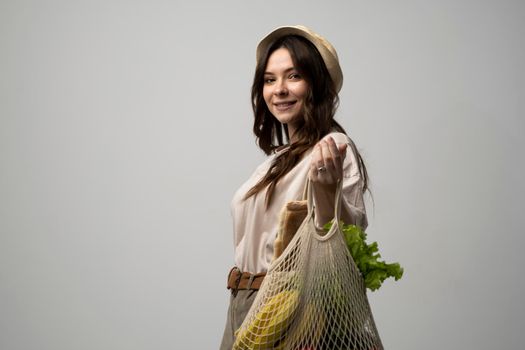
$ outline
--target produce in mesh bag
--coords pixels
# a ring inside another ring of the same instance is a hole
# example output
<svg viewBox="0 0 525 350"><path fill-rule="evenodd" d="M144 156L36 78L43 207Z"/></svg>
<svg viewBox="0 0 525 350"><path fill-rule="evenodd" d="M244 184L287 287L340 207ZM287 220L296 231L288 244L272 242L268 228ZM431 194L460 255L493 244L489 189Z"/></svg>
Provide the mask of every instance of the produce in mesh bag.
<svg viewBox="0 0 525 350"><path fill-rule="evenodd" d="M396 281L403 276L403 268L397 263L388 263L381 261L377 243L367 244L365 231L357 225L345 225L339 220L340 186L336 194L334 221L324 226L325 232L319 233L315 227L311 200L289 202L283 210L278 234L274 244L274 259L261 288L243 324L236 334L235 350L275 349L302 350L334 350L341 349L364 350L383 350L366 294L366 289L377 290L386 278L393 277Z"/></svg>
<svg viewBox="0 0 525 350"><path fill-rule="evenodd" d="M370 244L366 243L367 234L361 227L354 225L346 225L341 222L340 225L345 241L354 261L364 278L366 287L373 291L379 289L386 278L392 277L397 281L403 276L403 269L399 263L387 263L378 259L382 256L378 252L378 245L376 241ZM323 227L327 230L331 229L332 223L329 223Z"/></svg>
<svg viewBox="0 0 525 350"><path fill-rule="evenodd" d="M283 338L290 325L297 307L298 301L298 296L297 291L283 290L267 300L262 308L251 321L247 327L237 332L233 350L245 350L274 349ZM249 348L247 344L250 344Z"/></svg>
<svg viewBox="0 0 525 350"><path fill-rule="evenodd" d="M378 252L378 245L376 241L368 245L366 241L367 236L366 232L360 227L356 225L348 225L340 222L341 231L345 239L346 244L351 254L354 261L364 278L366 287L372 291L378 290L385 279L392 277L397 281L403 276L403 269L399 263L387 263L378 259L382 256ZM278 233L274 245L274 260L280 256L295 234L297 230L306 217L308 212L306 199L301 201L292 201L287 203L281 212ZM328 232L332 225L332 221L323 227Z"/></svg>
<svg viewBox="0 0 525 350"><path fill-rule="evenodd" d="M315 227L312 198L308 190L308 214L287 246L282 248L282 254L273 261L250 310L238 332L234 348L236 350L244 349L333 350L382 350L383 346L377 331L366 293L365 279L353 258L342 231L339 219L339 210L341 190L339 185L336 194L334 222L327 232L319 233ZM373 257L377 257L373 248L368 251ZM293 294L293 298L280 297L281 293L289 296ZM362 251L354 247L357 253ZM362 235L357 236L362 239Z"/></svg>

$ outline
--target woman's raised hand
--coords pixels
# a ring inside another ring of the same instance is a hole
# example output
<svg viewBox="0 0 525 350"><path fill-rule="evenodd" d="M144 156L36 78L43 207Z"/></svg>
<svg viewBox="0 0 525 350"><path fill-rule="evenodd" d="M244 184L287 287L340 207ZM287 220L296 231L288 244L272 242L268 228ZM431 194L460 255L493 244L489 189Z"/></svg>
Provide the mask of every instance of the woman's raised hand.
<svg viewBox="0 0 525 350"><path fill-rule="evenodd" d="M342 144L338 146L337 145L332 137L329 137L318 142L314 148L309 173L309 177L312 182L322 185L333 185L337 184L338 180L342 179L343 171L343 163L346 153L347 144Z"/></svg>

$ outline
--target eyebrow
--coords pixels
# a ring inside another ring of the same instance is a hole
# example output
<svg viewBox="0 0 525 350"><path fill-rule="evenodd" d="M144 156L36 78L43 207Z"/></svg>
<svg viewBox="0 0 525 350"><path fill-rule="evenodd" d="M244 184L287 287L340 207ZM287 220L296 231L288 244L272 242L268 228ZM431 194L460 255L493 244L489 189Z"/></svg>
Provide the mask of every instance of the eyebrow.
<svg viewBox="0 0 525 350"><path fill-rule="evenodd" d="M287 68L284 72L284 73L288 73L288 72L296 70L296 68L294 67L289 67L291 68ZM267 71L263 74L266 75L273 75L276 73L269 72Z"/></svg>

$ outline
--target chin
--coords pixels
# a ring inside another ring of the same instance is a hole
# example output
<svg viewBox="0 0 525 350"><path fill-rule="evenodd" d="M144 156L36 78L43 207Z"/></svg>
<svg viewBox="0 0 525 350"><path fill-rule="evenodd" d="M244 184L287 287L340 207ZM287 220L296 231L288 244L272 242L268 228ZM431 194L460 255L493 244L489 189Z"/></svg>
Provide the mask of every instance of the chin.
<svg viewBox="0 0 525 350"><path fill-rule="evenodd" d="M288 124L293 122L299 118L300 117L296 114L290 115L291 114L282 115L281 113L281 115L277 113L278 114L274 114L275 118L281 123L284 124Z"/></svg>

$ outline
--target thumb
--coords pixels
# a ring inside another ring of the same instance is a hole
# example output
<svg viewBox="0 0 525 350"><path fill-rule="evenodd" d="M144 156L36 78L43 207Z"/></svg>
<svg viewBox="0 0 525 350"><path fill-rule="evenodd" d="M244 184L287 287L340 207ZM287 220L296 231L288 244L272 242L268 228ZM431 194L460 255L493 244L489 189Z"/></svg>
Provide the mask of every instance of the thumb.
<svg viewBox="0 0 525 350"><path fill-rule="evenodd" d="M343 159L345 158L346 154L346 150L348 145L345 142L344 144L338 145L339 152L340 152Z"/></svg>

